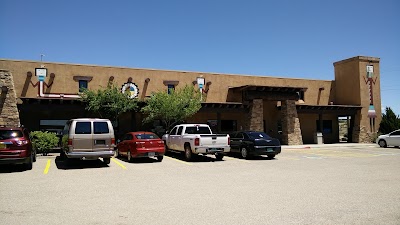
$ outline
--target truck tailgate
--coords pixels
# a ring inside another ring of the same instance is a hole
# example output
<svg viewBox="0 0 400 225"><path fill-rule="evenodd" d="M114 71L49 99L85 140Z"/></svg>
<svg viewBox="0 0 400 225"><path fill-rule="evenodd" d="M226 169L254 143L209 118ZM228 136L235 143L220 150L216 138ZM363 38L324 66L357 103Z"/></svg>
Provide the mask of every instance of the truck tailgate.
<svg viewBox="0 0 400 225"><path fill-rule="evenodd" d="M228 135L224 134L203 134L201 135L200 136L200 146L224 146L228 145Z"/></svg>

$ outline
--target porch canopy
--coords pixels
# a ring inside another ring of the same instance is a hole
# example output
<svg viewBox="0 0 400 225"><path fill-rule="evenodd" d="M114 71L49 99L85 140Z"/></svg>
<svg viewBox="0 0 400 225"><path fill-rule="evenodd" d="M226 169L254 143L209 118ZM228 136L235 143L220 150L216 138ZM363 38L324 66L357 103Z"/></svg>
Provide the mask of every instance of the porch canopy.
<svg viewBox="0 0 400 225"><path fill-rule="evenodd" d="M274 101L289 100L299 100L299 92L304 92L308 89L305 87L298 87L276 86L272 86L250 85L243 85L245 86L231 87L230 86L229 90L235 92L233 93L241 92L243 100L247 101L255 99L261 99Z"/></svg>
<svg viewBox="0 0 400 225"><path fill-rule="evenodd" d="M339 116L346 116L355 115L358 111L362 109L362 106L348 105L313 105L298 104L296 107L298 113L313 114L335 114ZM281 106L278 106L279 111L281 108Z"/></svg>

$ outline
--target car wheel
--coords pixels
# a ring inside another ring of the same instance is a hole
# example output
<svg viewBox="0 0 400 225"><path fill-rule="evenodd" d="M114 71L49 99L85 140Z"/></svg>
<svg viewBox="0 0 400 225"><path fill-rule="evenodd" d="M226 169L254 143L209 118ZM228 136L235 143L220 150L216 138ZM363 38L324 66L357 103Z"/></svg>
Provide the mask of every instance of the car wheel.
<svg viewBox="0 0 400 225"><path fill-rule="evenodd" d="M272 159L275 158L275 154L269 154L267 155L268 159Z"/></svg>
<svg viewBox="0 0 400 225"><path fill-rule="evenodd" d="M158 157L157 155L157 160L158 162L162 162L163 158L163 155L159 155Z"/></svg>
<svg viewBox="0 0 400 225"><path fill-rule="evenodd" d="M25 169L27 170L31 170L33 166L33 154L31 154L29 161L26 165L25 163Z"/></svg>
<svg viewBox="0 0 400 225"><path fill-rule="evenodd" d="M165 151L164 155L165 154L169 151L169 149L165 141L164 140Z"/></svg>
<svg viewBox="0 0 400 225"><path fill-rule="evenodd" d="M106 164L110 164L110 158L103 158L103 162Z"/></svg>
<svg viewBox="0 0 400 225"><path fill-rule="evenodd" d="M118 148L115 149L114 157L117 158L120 156Z"/></svg>
<svg viewBox="0 0 400 225"><path fill-rule="evenodd" d="M185 152L185 157L186 161L191 161L193 157L193 155L191 149L189 145L187 145L185 146L185 150L184 154Z"/></svg>
<svg viewBox="0 0 400 225"><path fill-rule="evenodd" d="M224 155L222 154L217 153L215 156L218 161L221 161L223 159Z"/></svg>
<svg viewBox="0 0 400 225"><path fill-rule="evenodd" d="M132 162L132 158L130 150L129 150L127 154L127 158L129 162Z"/></svg>
<svg viewBox="0 0 400 225"><path fill-rule="evenodd" d="M242 157L242 158L247 159L249 158L248 150L244 147L242 147L240 152Z"/></svg>
<svg viewBox="0 0 400 225"><path fill-rule="evenodd" d="M34 151L33 154L33 162L36 162L36 151Z"/></svg>
<svg viewBox="0 0 400 225"><path fill-rule="evenodd" d="M380 147L386 148L387 146L387 144L385 140L379 140L378 144L379 144Z"/></svg>

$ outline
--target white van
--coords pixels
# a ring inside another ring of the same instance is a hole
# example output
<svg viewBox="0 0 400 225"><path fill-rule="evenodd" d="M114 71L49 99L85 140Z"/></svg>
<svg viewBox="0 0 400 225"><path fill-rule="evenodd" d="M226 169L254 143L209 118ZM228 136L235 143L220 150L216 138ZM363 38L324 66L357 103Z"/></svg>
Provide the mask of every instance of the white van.
<svg viewBox="0 0 400 225"><path fill-rule="evenodd" d="M74 158L89 160L96 160L99 158L103 159L104 163L108 164L110 163L110 159L114 154L115 141L114 130L112 124L109 119L89 118L71 119L67 122L63 130L63 146L61 150L61 157Z"/></svg>

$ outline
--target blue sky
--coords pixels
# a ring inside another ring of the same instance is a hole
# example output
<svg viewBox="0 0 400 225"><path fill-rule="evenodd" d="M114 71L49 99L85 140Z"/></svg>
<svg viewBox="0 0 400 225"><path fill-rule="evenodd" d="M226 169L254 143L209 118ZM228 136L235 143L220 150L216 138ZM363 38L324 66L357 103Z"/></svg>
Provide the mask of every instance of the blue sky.
<svg viewBox="0 0 400 225"><path fill-rule="evenodd" d="M334 80L333 62L359 55L377 57L381 58L381 79L382 107L389 106L400 115L400 90L400 0L338 0L332 1L310 0L278 0L274 1L238 0L148 0L144 1L126 0L103 1L77 0L60 1L56 0L0 0L0 58L31 60L40 60L40 55L45 54L43 61L176 70L229 73L312 79Z"/></svg>

